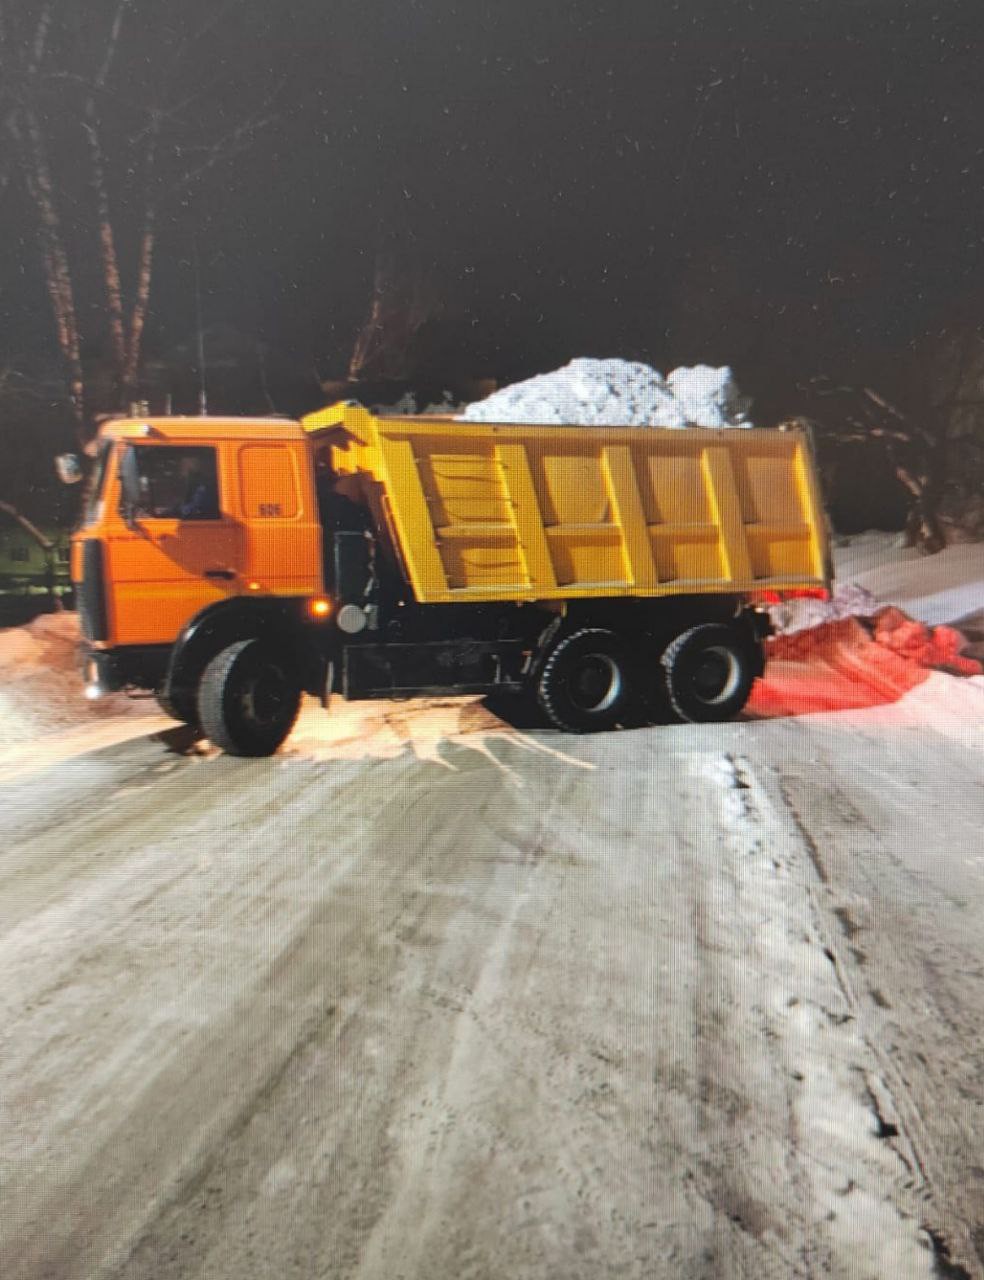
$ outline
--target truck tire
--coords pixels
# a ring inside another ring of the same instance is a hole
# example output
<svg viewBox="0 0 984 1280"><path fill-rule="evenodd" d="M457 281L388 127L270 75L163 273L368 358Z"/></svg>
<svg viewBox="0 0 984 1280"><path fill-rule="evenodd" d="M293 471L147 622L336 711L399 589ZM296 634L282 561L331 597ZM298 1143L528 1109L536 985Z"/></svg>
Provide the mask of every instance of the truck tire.
<svg viewBox="0 0 984 1280"><path fill-rule="evenodd" d="M272 646L254 638L234 643L218 654L205 668L198 690L198 715L203 732L212 743L230 755L256 757L272 755L288 736L296 720L300 705L300 688L287 663Z"/></svg>
<svg viewBox="0 0 984 1280"><path fill-rule="evenodd" d="M562 637L548 654L542 666L537 684L537 697L539 705L551 723L561 730L578 733L608 730L633 721L631 702L635 683L632 677L632 667L626 647L614 632L598 628L581 628Z"/></svg>
<svg viewBox="0 0 984 1280"><path fill-rule="evenodd" d="M711 623L694 626L677 636L666 649L661 658L666 695L673 712L684 722L697 723L725 721L734 717L745 706L755 677L757 664L752 641L736 627L725 624Z"/></svg>

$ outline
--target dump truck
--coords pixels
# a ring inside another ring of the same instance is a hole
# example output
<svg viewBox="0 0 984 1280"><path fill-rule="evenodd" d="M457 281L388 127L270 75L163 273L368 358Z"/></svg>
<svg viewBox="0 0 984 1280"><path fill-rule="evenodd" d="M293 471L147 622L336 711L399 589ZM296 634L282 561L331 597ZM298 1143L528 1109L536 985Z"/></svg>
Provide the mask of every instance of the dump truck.
<svg viewBox="0 0 984 1280"><path fill-rule="evenodd" d="M70 562L81 620L86 692L152 690L167 714L194 727L227 753L254 757L274 753L291 733L304 692L322 701L491 693L526 699L556 729L578 733L669 721L718 721L736 716L763 668L768 602L793 594L826 594L831 577L826 527L809 436L801 429L729 430L523 425L377 414L343 402L299 420L157 416L104 423Z"/></svg>

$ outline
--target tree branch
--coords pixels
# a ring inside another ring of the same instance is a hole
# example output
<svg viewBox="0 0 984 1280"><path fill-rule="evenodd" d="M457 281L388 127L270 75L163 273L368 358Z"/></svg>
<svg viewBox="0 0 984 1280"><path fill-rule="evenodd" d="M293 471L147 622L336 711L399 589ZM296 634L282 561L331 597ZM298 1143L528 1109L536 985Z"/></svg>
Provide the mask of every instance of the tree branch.
<svg viewBox="0 0 984 1280"><path fill-rule="evenodd" d="M0 500L0 511L4 512L17 522L47 553L54 549L54 544L26 517L19 512L11 503Z"/></svg>
<svg viewBox="0 0 984 1280"><path fill-rule="evenodd" d="M225 2L213 7L208 17L191 33L178 41L168 57L163 73L163 78L169 78L170 74L192 45L199 42L220 23L224 21L230 9L241 8L245 0L225 0Z"/></svg>
<svg viewBox="0 0 984 1280"><path fill-rule="evenodd" d="M272 123L277 117L271 116L244 122L209 147L207 158L199 165L188 171L174 182L171 188L173 193L183 192L193 186L200 178L220 164L245 151L253 143L256 132Z"/></svg>
<svg viewBox="0 0 984 1280"><path fill-rule="evenodd" d="M133 0L119 0L109 32L104 59L96 75L94 84L99 90L104 88L117 52L123 20L126 12Z"/></svg>

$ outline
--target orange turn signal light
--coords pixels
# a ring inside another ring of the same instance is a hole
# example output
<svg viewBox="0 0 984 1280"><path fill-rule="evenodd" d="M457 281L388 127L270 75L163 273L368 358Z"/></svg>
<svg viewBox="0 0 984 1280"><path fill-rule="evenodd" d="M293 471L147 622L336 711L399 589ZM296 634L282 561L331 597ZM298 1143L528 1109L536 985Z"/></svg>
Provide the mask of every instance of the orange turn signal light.
<svg viewBox="0 0 984 1280"><path fill-rule="evenodd" d="M331 613L331 606L330 601L324 598L313 598L308 603L308 610L311 616L315 618L325 618Z"/></svg>

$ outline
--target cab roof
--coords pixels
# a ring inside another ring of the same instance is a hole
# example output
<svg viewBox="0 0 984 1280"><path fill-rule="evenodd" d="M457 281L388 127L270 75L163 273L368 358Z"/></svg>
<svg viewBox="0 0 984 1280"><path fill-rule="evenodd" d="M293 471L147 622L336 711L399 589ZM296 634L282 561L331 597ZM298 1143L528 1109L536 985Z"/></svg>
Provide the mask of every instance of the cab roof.
<svg viewBox="0 0 984 1280"><path fill-rule="evenodd" d="M140 418L112 419L101 424L99 432L101 438L118 439L174 440L183 442L233 439L256 440L298 440L306 438L299 422L288 418L181 416L149 416Z"/></svg>

